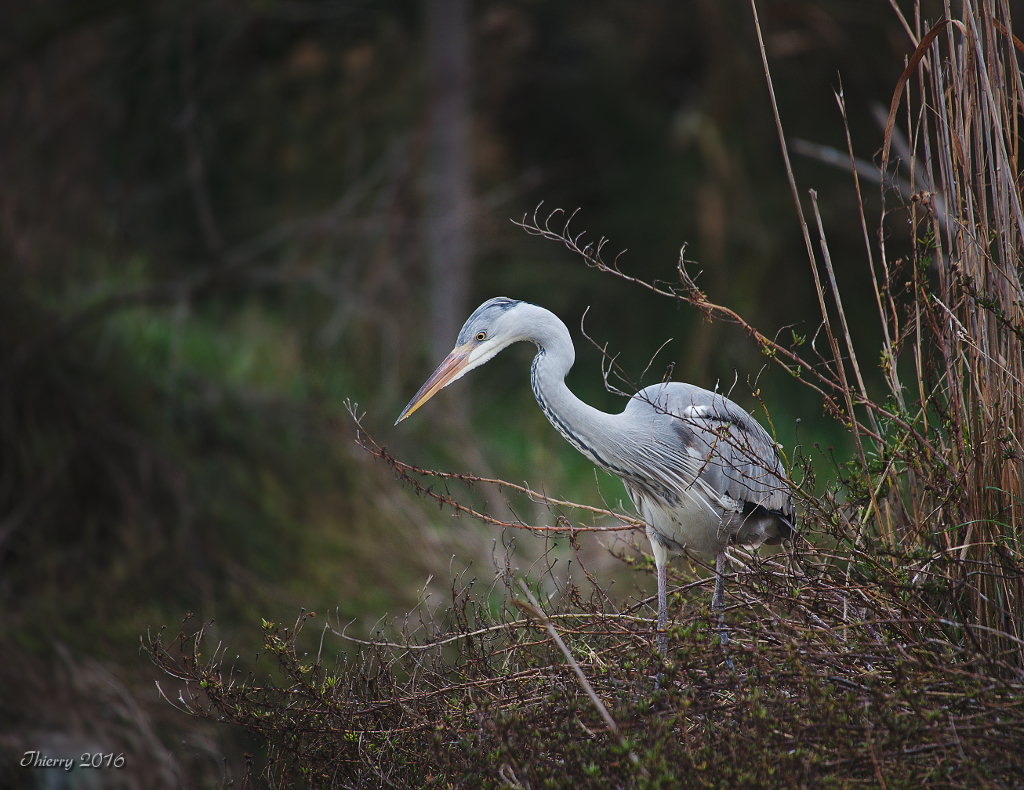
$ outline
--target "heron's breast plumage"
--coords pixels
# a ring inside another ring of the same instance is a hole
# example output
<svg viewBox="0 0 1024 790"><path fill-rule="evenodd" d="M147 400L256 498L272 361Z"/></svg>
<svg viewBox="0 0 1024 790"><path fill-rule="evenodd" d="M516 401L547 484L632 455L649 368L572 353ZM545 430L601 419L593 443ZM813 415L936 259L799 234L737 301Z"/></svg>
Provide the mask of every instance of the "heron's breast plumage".
<svg viewBox="0 0 1024 790"><path fill-rule="evenodd" d="M638 513L653 532L659 542L668 549L674 551L691 550L707 554L717 554L729 543L729 535L726 526L728 522L720 503L705 492L696 489L681 496L668 498L658 495L653 495L627 482L627 489Z"/></svg>

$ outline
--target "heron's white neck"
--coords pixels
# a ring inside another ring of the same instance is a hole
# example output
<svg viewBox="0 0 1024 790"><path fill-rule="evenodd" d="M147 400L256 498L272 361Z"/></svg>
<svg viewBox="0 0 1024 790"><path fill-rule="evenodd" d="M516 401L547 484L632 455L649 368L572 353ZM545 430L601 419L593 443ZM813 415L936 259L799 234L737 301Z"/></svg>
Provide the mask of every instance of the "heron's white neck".
<svg viewBox="0 0 1024 790"><path fill-rule="evenodd" d="M523 339L533 341L538 347L538 352L533 361L531 377L532 387L537 401L545 415L558 432L572 445L596 464L615 472L616 466L604 449L614 448L623 430L619 416L605 413L583 402L569 390L564 380L575 361L575 351L568 329L560 319L548 310L531 304L529 320L525 322Z"/></svg>

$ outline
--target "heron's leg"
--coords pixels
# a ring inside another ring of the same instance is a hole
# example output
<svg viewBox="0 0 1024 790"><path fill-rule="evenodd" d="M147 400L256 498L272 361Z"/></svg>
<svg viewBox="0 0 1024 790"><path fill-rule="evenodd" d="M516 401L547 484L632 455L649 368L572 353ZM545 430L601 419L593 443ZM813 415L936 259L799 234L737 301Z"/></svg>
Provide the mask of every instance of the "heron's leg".
<svg viewBox="0 0 1024 790"><path fill-rule="evenodd" d="M667 656L668 646L667 623L667 550L658 538L656 531L648 525L647 532L651 544L657 571L658 601L658 612L656 642L657 649L663 656Z"/></svg>
<svg viewBox="0 0 1024 790"><path fill-rule="evenodd" d="M662 656L666 656L668 649L667 618L667 570L666 563L657 563L658 605L657 636L657 647Z"/></svg>
<svg viewBox="0 0 1024 790"><path fill-rule="evenodd" d="M718 615L720 627L720 642L723 646L727 646L729 642L728 632L725 626L724 609L724 576L726 568L726 557L724 549L718 553L716 557L716 576L714 592L712 602L712 612Z"/></svg>

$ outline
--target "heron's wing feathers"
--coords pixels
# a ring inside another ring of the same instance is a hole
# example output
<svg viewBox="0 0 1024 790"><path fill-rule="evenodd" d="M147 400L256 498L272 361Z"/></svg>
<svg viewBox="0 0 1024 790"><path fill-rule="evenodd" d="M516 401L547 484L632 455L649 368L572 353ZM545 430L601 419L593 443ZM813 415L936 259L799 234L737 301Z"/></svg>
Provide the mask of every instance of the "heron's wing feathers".
<svg viewBox="0 0 1024 790"><path fill-rule="evenodd" d="M663 486L677 490L697 487L704 496L716 495L740 503L744 510L759 508L793 523L793 506L778 446L760 424L736 404L723 396L691 385L672 383L647 387L631 399L626 411L645 434L637 436L635 461L650 475L657 476Z"/></svg>

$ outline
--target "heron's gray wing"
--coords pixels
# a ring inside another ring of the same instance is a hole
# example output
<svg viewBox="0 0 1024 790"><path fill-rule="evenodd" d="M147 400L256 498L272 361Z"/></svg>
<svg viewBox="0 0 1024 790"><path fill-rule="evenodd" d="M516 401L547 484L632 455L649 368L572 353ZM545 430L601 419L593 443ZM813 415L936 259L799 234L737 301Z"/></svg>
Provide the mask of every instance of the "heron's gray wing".
<svg viewBox="0 0 1024 790"><path fill-rule="evenodd" d="M760 424L735 403L721 395L689 384L670 383L646 388L633 397L626 410L638 425L643 425L645 434L639 462L649 469L660 470L663 478L669 474L690 487L699 479L701 487L740 503L745 511L761 508L771 514L780 516L792 525L793 506L778 446Z"/></svg>

